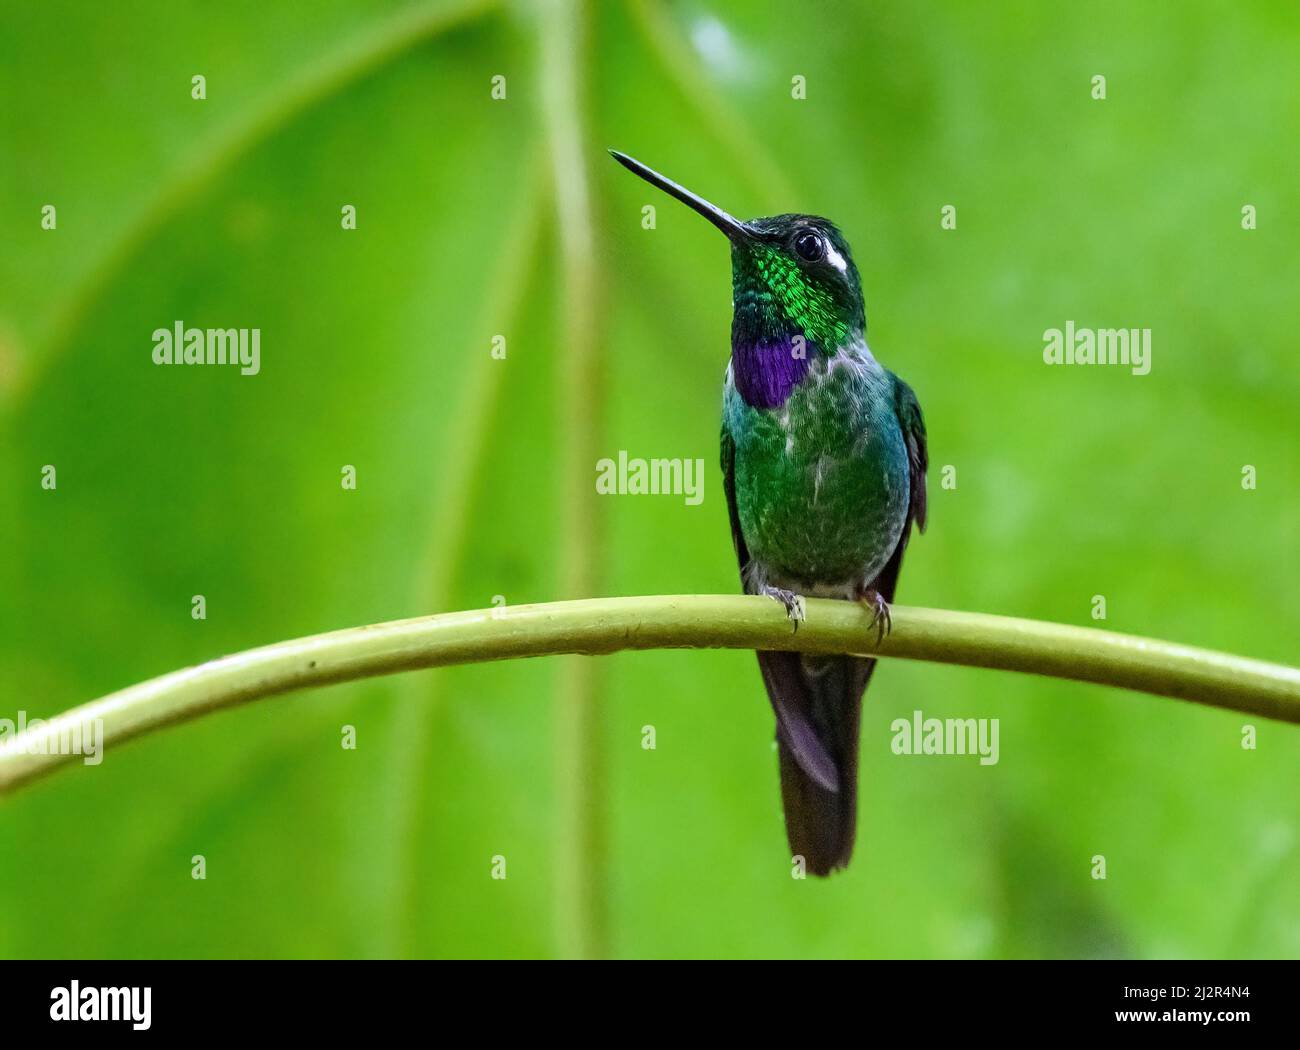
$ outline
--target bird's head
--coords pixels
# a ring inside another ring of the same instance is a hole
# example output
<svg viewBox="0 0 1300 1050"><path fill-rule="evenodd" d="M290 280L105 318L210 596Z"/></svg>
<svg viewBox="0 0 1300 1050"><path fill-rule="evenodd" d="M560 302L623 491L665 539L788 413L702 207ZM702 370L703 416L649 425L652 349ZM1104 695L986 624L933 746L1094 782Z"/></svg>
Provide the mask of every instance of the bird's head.
<svg viewBox="0 0 1300 1050"><path fill-rule="evenodd" d="M865 328L864 307L859 276L847 243L838 228L826 219L812 215L788 214L742 221L623 153L610 151L617 161L637 175L687 205L724 233L731 242L733 274L733 347L744 345L772 346L801 336L809 353L833 354L838 347L862 335Z"/></svg>

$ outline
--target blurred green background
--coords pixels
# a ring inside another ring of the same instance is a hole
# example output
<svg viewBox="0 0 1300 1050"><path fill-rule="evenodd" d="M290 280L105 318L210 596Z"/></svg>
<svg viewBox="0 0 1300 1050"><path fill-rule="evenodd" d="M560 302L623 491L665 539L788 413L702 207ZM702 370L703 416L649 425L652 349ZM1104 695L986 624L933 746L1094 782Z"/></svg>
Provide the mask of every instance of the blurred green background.
<svg viewBox="0 0 1300 1050"><path fill-rule="evenodd" d="M874 352L919 392L931 434L931 531L912 544L899 601L1089 624L1092 595L1107 597L1108 627L1292 663L1300 661L1297 240L1300 29L1290 4L668 3L45 3L0 4L0 472L0 657L7 715L41 716L174 668L278 639L441 610L555 600L582 579L599 595L737 590L715 450L730 316L728 254L716 231L611 163L603 149L623 148L741 216L803 210L836 218L856 249ZM1240 715L1078 684L902 661L881 666L866 700L859 841L852 868L829 882L789 878L769 711L752 655L741 652L651 652L595 660L593 732L562 729L583 670L561 660L484 665L373 680L252 705L113 749L98 769L73 767L0 802L0 954L7 956L553 956L578 940L612 956L1295 956L1300 953L1300 730L1257 720L1258 749L1242 749ZM150 332L174 323L262 329L262 374L152 365ZM1001 719L1001 761L891 755L889 722L914 711ZM671 497L594 497L594 456L702 457L709 468L702 507ZM1152 374L1043 365L1042 332L1066 324L1153 329ZM603 764L594 810L567 813L562 777ZM555 902L575 869L593 886L577 913ZM577 819L605 849L567 855ZM42 465L57 465L58 490L41 490ZM193 594L207 596L207 621L190 619ZM957 206L957 230L939 228L942 205ZM357 491L340 488L342 465L357 466ZM357 230L340 229L342 205L356 205ZM641 229L642 205L658 206L657 229ZM1258 229L1241 229L1242 205L1258 208ZM358 749L340 748L342 725L357 727Z"/></svg>

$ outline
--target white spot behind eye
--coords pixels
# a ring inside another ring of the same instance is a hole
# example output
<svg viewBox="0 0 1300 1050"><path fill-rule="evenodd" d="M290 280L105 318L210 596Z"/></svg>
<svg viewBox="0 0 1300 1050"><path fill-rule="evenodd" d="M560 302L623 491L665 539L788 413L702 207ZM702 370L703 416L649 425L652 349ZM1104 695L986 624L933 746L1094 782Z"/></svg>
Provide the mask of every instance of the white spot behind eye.
<svg viewBox="0 0 1300 1050"><path fill-rule="evenodd" d="M829 240L826 240L826 260L842 273L846 272L847 266L846 261Z"/></svg>

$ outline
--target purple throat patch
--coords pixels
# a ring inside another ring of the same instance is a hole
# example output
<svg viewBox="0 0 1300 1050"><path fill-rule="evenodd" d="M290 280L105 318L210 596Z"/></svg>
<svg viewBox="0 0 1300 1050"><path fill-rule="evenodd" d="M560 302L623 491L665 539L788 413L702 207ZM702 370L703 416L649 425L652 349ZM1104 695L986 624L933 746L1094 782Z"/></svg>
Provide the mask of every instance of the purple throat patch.
<svg viewBox="0 0 1300 1050"><path fill-rule="evenodd" d="M816 352L811 344L804 344L798 356L795 352L794 338L787 336L774 343L733 343L732 354L733 380L738 391L747 404L754 408L773 408L783 405L807 373L812 355Z"/></svg>

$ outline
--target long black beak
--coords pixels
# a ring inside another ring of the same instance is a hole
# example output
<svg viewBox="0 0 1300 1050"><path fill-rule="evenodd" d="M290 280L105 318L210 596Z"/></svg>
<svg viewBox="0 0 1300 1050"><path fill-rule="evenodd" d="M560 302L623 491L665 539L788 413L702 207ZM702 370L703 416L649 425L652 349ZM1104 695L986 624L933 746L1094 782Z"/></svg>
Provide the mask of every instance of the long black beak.
<svg viewBox="0 0 1300 1050"><path fill-rule="evenodd" d="M624 167L683 203L704 217L734 241L754 236L747 225L726 212L631 157L611 148L608 152Z"/></svg>

